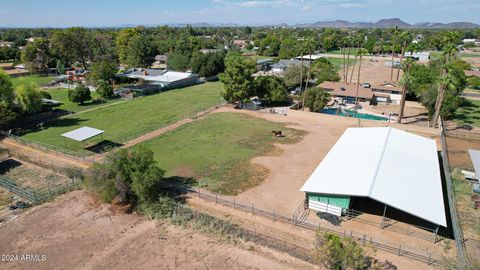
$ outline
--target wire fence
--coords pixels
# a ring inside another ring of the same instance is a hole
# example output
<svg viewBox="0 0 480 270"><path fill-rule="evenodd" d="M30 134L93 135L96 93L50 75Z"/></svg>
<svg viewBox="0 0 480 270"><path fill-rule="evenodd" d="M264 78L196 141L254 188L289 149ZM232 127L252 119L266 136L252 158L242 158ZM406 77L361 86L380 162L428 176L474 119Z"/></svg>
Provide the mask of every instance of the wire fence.
<svg viewBox="0 0 480 270"><path fill-rule="evenodd" d="M190 192L203 199L246 212L262 216L278 221L290 224L298 227L315 231L319 230L323 232L330 233L343 237L349 237L363 245L368 243L376 249L388 252L400 256L406 257L439 268L443 267L445 264L443 260L432 255L432 253L426 253L422 254L417 250L413 250L412 248L400 245L394 245L390 243L385 243L370 236L352 231L343 230L335 230L330 228L322 227L321 224L314 224L307 221L298 220L295 218L274 210L272 211L267 210L257 207L253 204L247 204L243 202L239 202L234 199L229 199L217 194L198 189L191 189Z"/></svg>
<svg viewBox="0 0 480 270"><path fill-rule="evenodd" d="M447 191L448 201L450 212L452 227L456 245L457 254L461 261L466 264L467 259L466 255L465 248L462 231L459 225L456 204L451 176L451 169L449 163L448 151L446 139L445 137L446 135L444 127L443 120L441 121L442 131L440 134L440 138L442 146L441 152L442 162Z"/></svg>

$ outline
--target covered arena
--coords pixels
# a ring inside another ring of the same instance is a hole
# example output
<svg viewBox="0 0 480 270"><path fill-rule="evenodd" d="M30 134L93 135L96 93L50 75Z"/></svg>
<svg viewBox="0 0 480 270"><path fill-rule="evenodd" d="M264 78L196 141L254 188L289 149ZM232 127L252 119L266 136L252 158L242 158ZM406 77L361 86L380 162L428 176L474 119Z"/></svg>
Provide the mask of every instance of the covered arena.
<svg viewBox="0 0 480 270"><path fill-rule="evenodd" d="M424 227L437 234L439 229L447 227L447 220L440 168L435 140L430 139L389 127L375 127L373 128L348 128L328 153L305 183L301 189L306 194L306 207L323 214L333 215L338 217L365 212L382 217L381 222L382 227L389 226L389 216L395 215L395 220Z"/></svg>

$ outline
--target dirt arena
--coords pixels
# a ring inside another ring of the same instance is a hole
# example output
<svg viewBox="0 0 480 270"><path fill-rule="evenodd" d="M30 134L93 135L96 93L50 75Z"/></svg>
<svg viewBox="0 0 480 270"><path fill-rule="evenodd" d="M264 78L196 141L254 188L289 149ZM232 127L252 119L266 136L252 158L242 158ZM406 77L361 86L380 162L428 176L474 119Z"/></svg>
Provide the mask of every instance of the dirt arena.
<svg viewBox="0 0 480 270"><path fill-rule="evenodd" d="M83 191L75 191L59 197L56 201L39 206L28 211L15 220L0 226L0 238L3 242L0 246L0 254L20 255L24 254L46 256L38 262L0 262L0 269L312 269L319 268L279 252L274 251L249 243L230 244L222 240L207 236L179 227L155 222L136 215L126 215L112 206L99 204Z"/></svg>

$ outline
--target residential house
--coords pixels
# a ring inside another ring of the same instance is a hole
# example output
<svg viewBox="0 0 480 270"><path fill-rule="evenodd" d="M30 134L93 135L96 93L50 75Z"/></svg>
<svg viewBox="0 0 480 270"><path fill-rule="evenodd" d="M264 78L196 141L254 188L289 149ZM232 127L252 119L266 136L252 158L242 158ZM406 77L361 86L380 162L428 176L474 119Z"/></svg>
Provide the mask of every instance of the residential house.
<svg viewBox="0 0 480 270"><path fill-rule="evenodd" d="M132 68L116 76L119 78L124 78L133 83L137 83L141 80L143 82L139 85L124 87L116 92L119 94L123 94L134 91L140 94L137 95L144 95L159 91L163 89L167 89L190 86L198 83L199 79L198 75L186 72L180 72L168 70L137 68Z"/></svg>
<svg viewBox="0 0 480 270"><path fill-rule="evenodd" d="M256 61L256 70L259 71L269 71L271 67L272 63L273 65L273 60L271 59L260 59Z"/></svg>
<svg viewBox="0 0 480 270"><path fill-rule="evenodd" d="M271 68L273 74L279 75L283 73L290 67L296 65L301 65L302 63L302 61L293 59L295 60L280 60L279 62L272 65ZM303 65L307 67L309 67L310 63L309 61L303 61Z"/></svg>
<svg viewBox="0 0 480 270"><path fill-rule="evenodd" d="M398 87L393 83L385 83L374 85L367 84L363 84L358 87L358 100L361 102L368 102L374 104L400 104L402 89ZM324 89L330 93L334 97L338 97L343 99L347 103L354 103L357 95L357 84L353 83L337 82L327 81L320 84L320 87Z"/></svg>
<svg viewBox="0 0 480 270"><path fill-rule="evenodd" d="M316 60L325 57L322 55L304 55L302 56L298 56L293 58L292 60L299 60L301 61L303 57L304 62L305 61L314 61Z"/></svg>
<svg viewBox="0 0 480 270"><path fill-rule="evenodd" d="M13 46L14 43L13 42L5 41L0 41L0 47L9 47L9 48Z"/></svg>
<svg viewBox="0 0 480 270"><path fill-rule="evenodd" d="M87 76L90 72L88 70L82 69L76 69L65 72L67 73L65 74L68 75L68 80L75 81L79 81L83 82L85 81Z"/></svg>
<svg viewBox="0 0 480 270"><path fill-rule="evenodd" d="M428 61L430 58L430 52L426 51L422 51L424 52L406 52L404 53L404 57L408 58L409 57L413 58L415 60L424 61Z"/></svg>
<svg viewBox="0 0 480 270"><path fill-rule="evenodd" d="M243 48L249 43L246 40L242 39L235 39L233 42L233 44L241 48Z"/></svg>
<svg viewBox="0 0 480 270"><path fill-rule="evenodd" d="M223 51L222 49L200 49L199 51L204 54L213 53L215 53Z"/></svg>

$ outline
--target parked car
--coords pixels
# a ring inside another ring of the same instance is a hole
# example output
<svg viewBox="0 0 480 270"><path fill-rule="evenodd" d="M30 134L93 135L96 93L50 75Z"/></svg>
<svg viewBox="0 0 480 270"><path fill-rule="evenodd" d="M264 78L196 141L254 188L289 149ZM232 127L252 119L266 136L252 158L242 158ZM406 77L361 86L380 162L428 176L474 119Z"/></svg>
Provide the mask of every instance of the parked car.
<svg viewBox="0 0 480 270"><path fill-rule="evenodd" d="M259 106L263 105L262 104L262 103L258 98L254 98L252 99L251 100L251 101L254 105Z"/></svg>

